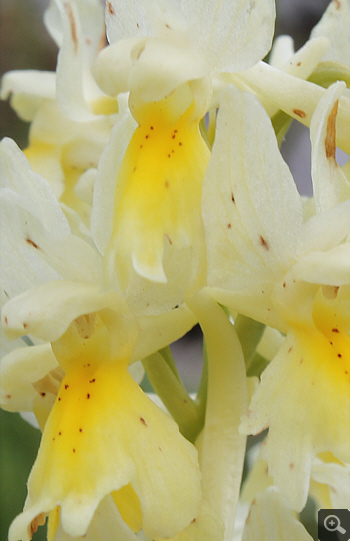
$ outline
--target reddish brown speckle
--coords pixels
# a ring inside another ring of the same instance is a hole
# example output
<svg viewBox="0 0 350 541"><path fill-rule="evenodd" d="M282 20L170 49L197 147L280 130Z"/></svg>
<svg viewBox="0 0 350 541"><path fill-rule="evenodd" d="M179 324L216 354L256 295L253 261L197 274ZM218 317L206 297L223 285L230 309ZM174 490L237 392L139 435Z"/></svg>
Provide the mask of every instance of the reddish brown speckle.
<svg viewBox="0 0 350 541"><path fill-rule="evenodd" d="M286 282L283 282L283 288L287 287L286 286Z"/></svg>
<svg viewBox="0 0 350 541"><path fill-rule="evenodd" d="M61 436L62 434L62 432L59 432L58 435Z"/></svg>
<svg viewBox="0 0 350 541"><path fill-rule="evenodd" d="M30 245L34 247L35 249L39 249L39 246L33 241L29 238L26 238L26 242Z"/></svg>
<svg viewBox="0 0 350 541"><path fill-rule="evenodd" d="M228 223L227 226L228 229L231 229L232 227L231 223Z"/></svg>
<svg viewBox="0 0 350 541"><path fill-rule="evenodd" d="M182 146L182 142L179 142L179 146Z"/></svg>
<svg viewBox="0 0 350 541"><path fill-rule="evenodd" d="M300 60L296 65L299 67L301 64Z"/></svg>
<svg viewBox="0 0 350 541"><path fill-rule="evenodd" d="M4 319L6 325L7 323L8 325L8 319L6 315Z"/></svg>
<svg viewBox="0 0 350 541"><path fill-rule="evenodd" d="M61 401L61 397L58 397L58 401Z"/></svg>
<svg viewBox="0 0 350 541"><path fill-rule="evenodd" d="M77 449L73 448L73 453L77 452L76 451L76 450Z"/></svg>
<svg viewBox="0 0 350 541"><path fill-rule="evenodd" d="M173 244L171 239L169 235L167 234L163 235L166 237L170 245L172 245Z"/></svg>
<svg viewBox="0 0 350 541"><path fill-rule="evenodd" d="M289 466L290 469L292 470L294 468L295 464L294 463L290 463Z"/></svg>
<svg viewBox="0 0 350 541"><path fill-rule="evenodd" d="M167 181L166 180L164 184L167 189L169 186L169 182Z"/></svg>
<svg viewBox="0 0 350 541"><path fill-rule="evenodd" d="M11 399L11 395L9 394L7 394L6 397L7 399Z"/></svg>
<svg viewBox="0 0 350 541"><path fill-rule="evenodd" d="M269 250L269 246L268 242L264 239L264 236L263 238L261 234L259 237L259 238L261 246L268 251Z"/></svg>
<svg viewBox="0 0 350 541"><path fill-rule="evenodd" d="M234 195L231 191L231 199L234 204L235 204L235 200Z"/></svg>
<svg viewBox="0 0 350 541"><path fill-rule="evenodd" d="M141 423L145 426L147 426L147 423L143 417L140 417L140 419Z"/></svg>
<svg viewBox="0 0 350 541"><path fill-rule="evenodd" d="M339 333L339 329L337 328L333 328L332 331L334 333Z"/></svg>
<svg viewBox="0 0 350 541"><path fill-rule="evenodd" d="M338 355L338 358L342 358L342 354L338 353L337 357Z"/></svg>
<svg viewBox="0 0 350 541"><path fill-rule="evenodd" d="M335 144L336 134L336 119L338 108L338 101L336 101L329 116L327 124L327 131L325 141L325 150L327 158L335 160L336 142Z"/></svg>
<svg viewBox="0 0 350 541"><path fill-rule="evenodd" d="M305 118L307 116L305 112L302 110L297 109L293 109L293 113L301 118Z"/></svg>
<svg viewBox="0 0 350 541"><path fill-rule="evenodd" d="M90 399L90 395L91 394L87 393L87 399Z"/></svg>
<svg viewBox="0 0 350 541"><path fill-rule="evenodd" d="M111 3L107 1L108 11L111 16L115 15L115 11ZM138 22L137 25L139 28Z"/></svg>
<svg viewBox="0 0 350 541"><path fill-rule="evenodd" d="M28 323L23 323L23 328L26 329L28 325L26 324Z"/></svg>
<svg viewBox="0 0 350 541"><path fill-rule="evenodd" d="M90 380L89 383L93 383L97 380L94 378Z"/></svg>
<svg viewBox="0 0 350 541"><path fill-rule="evenodd" d="M74 16L71 4L67 2L63 2L64 9L65 9L69 19L71 30L72 40L74 45L74 49L76 53L77 52L78 44L77 34Z"/></svg>
<svg viewBox="0 0 350 541"><path fill-rule="evenodd" d="M83 430L82 428L79 428L79 431L80 433L84 431Z"/></svg>
<svg viewBox="0 0 350 541"><path fill-rule="evenodd" d="M69 387L69 385L67 384L65 384L64 388L67 390Z"/></svg>

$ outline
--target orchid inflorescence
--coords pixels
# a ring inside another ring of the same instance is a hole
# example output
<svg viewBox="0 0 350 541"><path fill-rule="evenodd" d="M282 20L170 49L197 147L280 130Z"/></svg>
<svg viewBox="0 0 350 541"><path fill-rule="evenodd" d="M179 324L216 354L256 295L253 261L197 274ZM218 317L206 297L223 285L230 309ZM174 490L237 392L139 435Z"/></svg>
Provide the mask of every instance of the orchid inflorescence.
<svg viewBox="0 0 350 541"><path fill-rule="evenodd" d="M295 53L290 37L273 38L275 11L274 0L107 0L105 8L99 0L52 0L44 16L46 27L59 48L56 72L15 71L4 74L1 93L21 118L30 121L29 146L22 152L9 137L0 142L1 192L1 293L4 354L1 364L1 406L8 411L31 412L42 432L41 444L28 481L28 494L24 509L10 526L9 541L27 541L47 520L47 540L126 541L170 539L174 541L306 541L312 538L298 517L310 497L322 508L350 507L350 196L350 163L337 165L336 147L349 154L350 82L349 0L333 0L303 47ZM301 197L279 147L293 117L311 129L313 197ZM169 346L199 323L203 333L203 374L197 394L190 395L181 380ZM141 382L146 373L155 393L144 393ZM247 435L261 435L246 452Z"/></svg>

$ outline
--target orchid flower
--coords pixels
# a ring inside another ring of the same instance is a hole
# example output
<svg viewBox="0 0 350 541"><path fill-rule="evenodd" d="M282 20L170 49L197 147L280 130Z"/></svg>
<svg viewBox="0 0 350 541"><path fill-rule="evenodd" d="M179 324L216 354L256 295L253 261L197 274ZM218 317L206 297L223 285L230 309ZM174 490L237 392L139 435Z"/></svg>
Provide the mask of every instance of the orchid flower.
<svg viewBox="0 0 350 541"><path fill-rule="evenodd" d="M183 334L196 320L185 306L171 313L172 325L167 317L136 320L116 292L103 287L103 260L90 244L71 233L67 220L54 194L42 178L31 170L27 160L11 140L1 142L2 184L1 203L5 220L3 224L5 265L2 282L4 298L12 297L2 310L3 327L10 337L27 335L42 342L34 341L35 345L16 348L2 359L2 407L11 410L34 410L43 431L41 447L28 484L28 497L25 509L10 528L10 539L29 539L44 516L55 511L58 505L63 529L72 536L85 534L97 506L106 495L111 494L126 523L136 530L142 528L151 537L170 537L182 530L197 515L201 497L199 469L196 449L180 433L175 422L149 400L129 373L128 365L156 351ZM11 258L10 240L16 241L19 248ZM183 478L184 484L173 473L175 469ZM28 267L27 284L22 280ZM12 275L6 271L11 264ZM155 490L153 507L151 494ZM165 508L160 512L161 500ZM75 477L69 474L75 468Z"/></svg>
<svg viewBox="0 0 350 541"><path fill-rule="evenodd" d="M349 297L350 269L348 236L350 231L349 216L349 181L335 162L335 124L337 105L344 88L344 83L337 83L330 88L318 105L312 120L311 133L313 148L313 177L316 214L304 222L301 201L290 173L277 148L275 136L268 117L256 99L248 94L241 94L232 88L223 94L218 119L217 137L213 149L211 162L204 181L203 200L208 252L208 285L214 298L231 309L280 330L286 337L277 354L261 376L261 382L242 421L241 432L256 434L269 427L266 454L270 473L276 486L285 492L295 510L303 509L307 498L312 460L319 452L330 451L343 463L349 462L350 436L342 427L349 425ZM256 128L257 123L264 132L264 138ZM229 125L236 125L236 130L230 130Z"/></svg>
<svg viewBox="0 0 350 541"><path fill-rule="evenodd" d="M106 11L107 34L110 45L100 52L92 70L101 89L113 97L128 90L130 110L138 124L118 173L113 170L115 186L114 201L101 176L97 181L95 195L101 204L94 206L92 218L102 224L101 214L114 213L114 223L109 235L97 231L97 235L107 237L104 243L107 276L111 278L115 272L123 292L144 288L148 279L163 284L180 278L184 281L183 298L192 295L205 281L205 256L204 233L201 214L201 198L202 180L211 154L200 130L200 123L210 106L212 90L211 76L214 72L243 70L253 65L270 49L274 19L274 3L270 0L261 0L252 6L249 2L179 2L171 1L133 2L128 4L114 0L107 2ZM109 151L114 152L114 141Z"/></svg>
<svg viewBox="0 0 350 541"><path fill-rule="evenodd" d="M89 222L92 197L92 190L99 158L108 141L111 129L117 117L118 110L123 109L122 102L108 96L100 90L91 73L91 65L103 43L104 33L104 22L103 9L99 1L91 0L80 2L53 0L46 12L44 19L47 29L59 48L57 72L43 72L32 70L14 71L4 74L1 86L1 99L11 96L11 105L23 120L30 121L29 144L25 152L33 168L47 179L70 217L74 220L76 213L86 226Z"/></svg>

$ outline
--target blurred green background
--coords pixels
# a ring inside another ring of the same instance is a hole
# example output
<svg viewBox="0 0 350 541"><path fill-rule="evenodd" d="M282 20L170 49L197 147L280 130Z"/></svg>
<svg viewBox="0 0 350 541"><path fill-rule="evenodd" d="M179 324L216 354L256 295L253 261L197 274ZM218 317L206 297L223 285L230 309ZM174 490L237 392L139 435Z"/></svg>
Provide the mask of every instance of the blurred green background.
<svg viewBox="0 0 350 541"><path fill-rule="evenodd" d="M42 21L42 14L49 0L0 0L0 21L1 25L0 42L1 57L0 75L12 69L26 69L55 70L57 49L48 35ZM26 494L26 481L35 458L40 439L39 431L28 424L18 415L0 410L0 541L6 541L9 524L22 509ZM294 37L297 49L305 42L311 29L316 23L330 0L277 0L277 34L288 33ZM8 103L0 102L0 137L9 136L16 140L21 148L25 148L27 141L28 125L17 118ZM186 339L186 348L191 350L186 361L179 347L177 355L181 372L190 391L195 389L194 385L198 378L199 357L200 347L197 342L200 340L198 332L191 340ZM288 139L283 149L288 161L289 151L302 132L298 131L292 140ZM307 161L302 167L304 177L299 180L303 186L310 182ZM36 541L45 540L45 530L41 527L32 539ZM292 172L297 176L291 163ZM299 131L307 129L298 127ZM298 154L298 165L301 160Z"/></svg>

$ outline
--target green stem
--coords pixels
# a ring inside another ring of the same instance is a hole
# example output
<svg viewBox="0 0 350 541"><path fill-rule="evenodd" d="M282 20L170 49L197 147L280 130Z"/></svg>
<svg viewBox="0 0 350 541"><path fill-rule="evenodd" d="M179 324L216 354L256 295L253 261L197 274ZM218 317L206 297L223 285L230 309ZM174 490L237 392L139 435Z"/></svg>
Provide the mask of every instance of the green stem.
<svg viewBox="0 0 350 541"><path fill-rule="evenodd" d="M170 346L166 346L166 347L160 350L159 351L159 352L162 356L164 360L171 370L180 383L181 379L174 360Z"/></svg>
<svg viewBox="0 0 350 541"><path fill-rule="evenodd" d="M222 309L205 293L201 292L187 303L199 321L205 338L208 356L208 390L206 415L200 460L202 472L202 483L203 499L208 502L211 508L224 525L225 530L224 541L232 540L235 518L236 508L238 500L242 476L246 442L246 437L240 434L238 430L242 414L246 412L247 406L247 390L245 365L241 346L234 327Z"/></svg>
<svg viewBox="0 0 350 541"><path fill-rule="evenodd" d="M195 401L191 399L181 381L177 372L174 361L168 362L170 358L168 351L166 358L159 352L151 355L142 361L145 370L152 386L178 425L180 431L189 441L194 442L198 434L202 427L201 412Z"/></svg>
<svg viewBox="0 0 350 541"><path fill-rule="evenodd" d="M252 358L260 341L265 328L265 325L247 317L240 314L235 318L235 328L242 347L242 349L247 369L248 372L251 364Z"/></svg>

